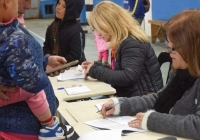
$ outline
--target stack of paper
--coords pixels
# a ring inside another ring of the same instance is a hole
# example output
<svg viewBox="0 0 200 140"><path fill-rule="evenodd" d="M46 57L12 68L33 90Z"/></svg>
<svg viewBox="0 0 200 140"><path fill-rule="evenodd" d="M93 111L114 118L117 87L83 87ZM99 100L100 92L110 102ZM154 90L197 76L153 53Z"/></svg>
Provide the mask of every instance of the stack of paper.
<svg viewBox="0 0 200 140"><path fill-rule="evenodd" d="M86 93L90 92L90 89L88 87L80 85L76 86L70 87L69 88L65 88L65 91L68 93L66 94L72 95Z"/></svg>
<svg viewBox="0 0 200 140"><path fill-rule="evenodd" d="M67 70L63 73L60 73L59 77L58 75L57 78L59 81L63 81L75 79L84 79L84 71L80 72L73 70Z"/></svg>
<svg viewBox="0 0 200 140"><path fill-rule="evenodd" d="M100 104L96 104L95 107L99 110L101 110L104 103L98 103Z"/></svg>
<svg viewBox="0 0 200 140"><path fill-rule="evenodd" d="M84 122L86 124L100 130L106 130L104 129L111 130L120 130L123 136L124 135L128 135L136 133L148 131L146 130L145 130L134 128L128 126L128 122L130 122L130 121L135 119L135 117L127 116L115 116L117 117L112 116L114 117L109 117L105 119L98 119L90 121Z"/></svg>

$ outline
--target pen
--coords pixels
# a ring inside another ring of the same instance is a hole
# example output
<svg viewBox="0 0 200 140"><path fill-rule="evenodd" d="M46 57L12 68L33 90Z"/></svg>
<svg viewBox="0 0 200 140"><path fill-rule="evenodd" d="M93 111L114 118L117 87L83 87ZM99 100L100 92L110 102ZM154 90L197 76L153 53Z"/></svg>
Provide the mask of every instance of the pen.
<svg viewBox="0 0 200 140"><path fill-rule="evenodd" d="M123 103L123 101L119 101L118 103L112 105L107 108L106 107L106 111L107 111L116 106L117 105L119 105ZM99 110L95 113L97 113L101 112L101 110Z"/></svg>
<svg viewBox="0 0 200 140"><path fill-rule="evenodd" d="M63 90L64 88L65 87L61 87L57 88L57 90Z"/></svg>

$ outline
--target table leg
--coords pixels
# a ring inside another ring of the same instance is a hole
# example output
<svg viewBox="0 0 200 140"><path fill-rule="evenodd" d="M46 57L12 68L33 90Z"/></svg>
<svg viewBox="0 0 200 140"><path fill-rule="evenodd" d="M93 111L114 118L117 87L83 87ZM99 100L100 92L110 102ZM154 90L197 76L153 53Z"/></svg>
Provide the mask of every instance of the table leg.
<svg viewBox="0 0 200 140"><path fill-rule="evenodd" d="M151 42L154 43L155 43L157 38L158 38L160 42L164 42L163 36L161 30L162 26L158 26L158 25L151 24Z"/></svg>
<svg viewBox="0 0 200 140"><path fill-rule="evenodd" d="M157 36L157 31L159 30L159 26L157 25L151 24L151 42L154 43L156 42Z"/></svg>

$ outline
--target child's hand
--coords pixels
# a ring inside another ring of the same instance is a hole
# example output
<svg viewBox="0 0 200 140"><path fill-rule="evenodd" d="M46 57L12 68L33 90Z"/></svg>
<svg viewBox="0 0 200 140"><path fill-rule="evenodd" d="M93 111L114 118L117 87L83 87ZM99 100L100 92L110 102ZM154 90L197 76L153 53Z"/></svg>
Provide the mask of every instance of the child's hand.
<svg viewBox="0 0 200 140"><path fill-rule="evenodd" d="M0 99L7 100L10 98L3 93L5 92L13 92L17 89L16 88L15 86L8 86L0 85Z"/></svg>

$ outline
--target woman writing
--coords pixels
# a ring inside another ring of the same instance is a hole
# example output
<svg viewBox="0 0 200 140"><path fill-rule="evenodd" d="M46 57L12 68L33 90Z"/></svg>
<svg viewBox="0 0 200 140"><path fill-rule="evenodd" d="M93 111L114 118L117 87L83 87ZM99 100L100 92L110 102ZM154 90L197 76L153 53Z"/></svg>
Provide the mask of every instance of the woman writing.
<svg viewBox="0 0 200 140"><path fill-rule="evenodd" d="M104 118L111 115L136 115L137 119L129 122L129 126L133 127L146 129L157 132L189 138L194 139L200 139L200 30L199 26L200 20L200 10L186 10L176 15L169 20L164 27L168 41L167 50L170 55L172 59L172 69L169 81L165 87L157 93L152 94L148 96L127 98L115 98L109 101L104 105L101 113L103 114ZM112 104L121 100L125 101L121 105L107 111L106 112L106 108Z"/></svg>

